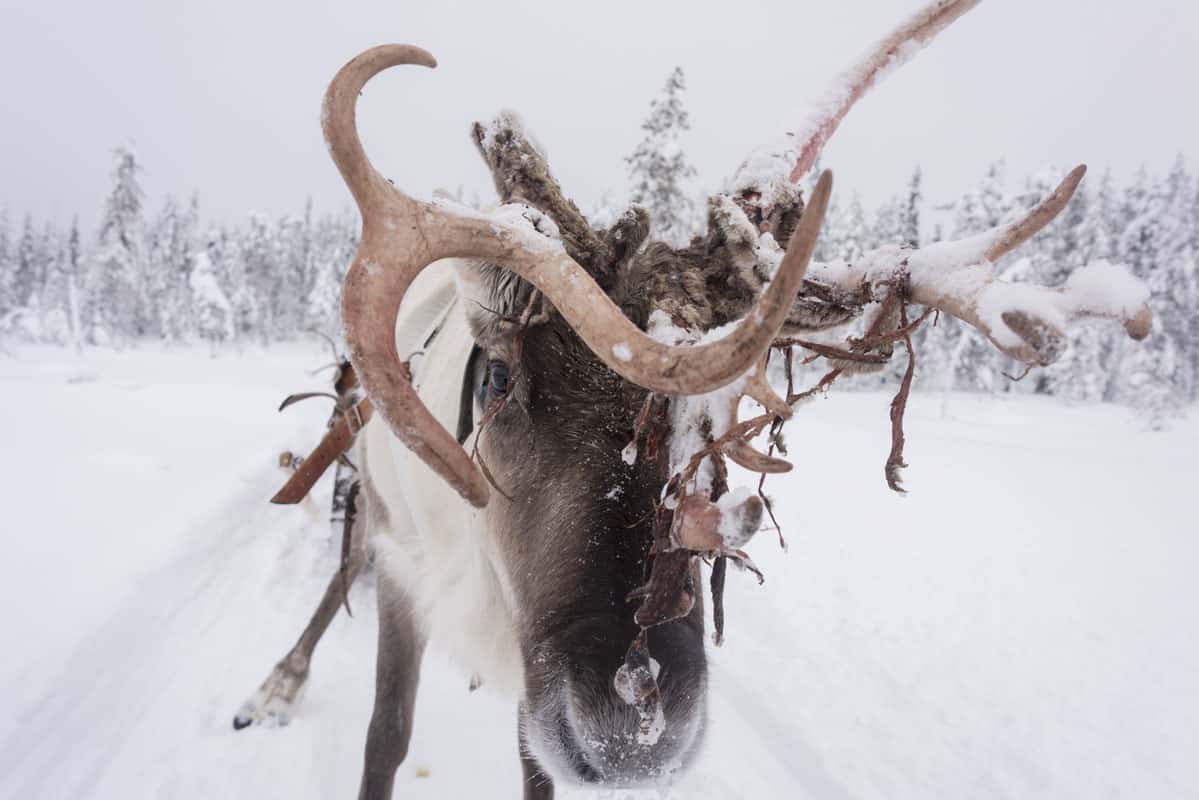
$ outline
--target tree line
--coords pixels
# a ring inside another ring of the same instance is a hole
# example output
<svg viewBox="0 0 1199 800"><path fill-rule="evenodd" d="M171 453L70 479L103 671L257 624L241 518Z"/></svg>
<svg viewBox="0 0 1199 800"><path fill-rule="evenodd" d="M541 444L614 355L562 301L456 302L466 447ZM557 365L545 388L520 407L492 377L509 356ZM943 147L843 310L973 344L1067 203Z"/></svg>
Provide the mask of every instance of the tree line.
<svg viewBox="0 0 1199 800"><path fill-rule="evenodd" d="M145 339L179 342L207 341L215 345L248 341L264 343L291 338L309 329L335 330L341 277L356 248L359 221L354 213L314 217L310 202L302 215L271 219L251 213L241 225L203 225L196 196L184 204L169 196L156 214L149 214L139 180L141 167L132 151L122 147L115 152L111 186L95 234L81 233L77 218L65 231L50 224L37 226L29 214L17 230L0 210L0 336L58 344L118 346Z"/></svg>
<svg viewBox="0 0 1199 800"><path fill-rule="evenodd" d="M82 233L76 220L65 230L24 217L18 226L0 209L0 341L20 339L67 345L121 346L140 340L211 343L214 348L244 342L266 343L293 338L307 330L337 331L340 281L355 251L359 221L353 212L314 217L310 203L302 215L270 219L253 213L238 225L204 225L195 196L185 204L170 196L156 213L149 212L139 181L141 166L131 149L115 151L111 184L96 231ZM917 388L1043 393L1083 402L1106 401L1145 407L1158 422L1199 398L1199 183L1180 158L1165 175L1151 175L1143 168L1128 185L1117 186L1110 173L1089 177L1060 218L995 268L1002 279L1061 285L1072 270L1100 259L1124 264L1150 287L1155 330L1146 342L1131 343L1117 326L1084 323L1072 333L1070 350L1058 364L1013 381L1017 368L973 329L947 318L925 325L916 333ZM949 203L929 204L923 193L920 169L915 170L905 191L870 210L854 195L833 198L816 255L817 260L853 260L882 244L921 245L978 234L1007 220L1051 191L1061 176L1049 169L1011 185L1002 160L991 163L973 188ZM628 159L630 198L650 210L654 236L679 243L703 228L704 205L690 186L695 175L682 144L690 123L683 103L684 75L673 70L642 126L644 137ZM597 225L624 210L604 201L590 215ZM894 380L905 359L899 357L882 377L859 381Z"/></svg>

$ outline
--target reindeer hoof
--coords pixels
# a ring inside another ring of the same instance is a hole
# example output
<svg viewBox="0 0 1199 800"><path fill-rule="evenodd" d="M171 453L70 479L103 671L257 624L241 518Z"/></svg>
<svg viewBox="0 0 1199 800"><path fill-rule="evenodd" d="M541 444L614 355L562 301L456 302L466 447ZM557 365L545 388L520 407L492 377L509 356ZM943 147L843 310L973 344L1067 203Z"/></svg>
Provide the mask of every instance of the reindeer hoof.
<svg viewBox="0 0 1199 800"><path fill-rule="evenodd" d="M306 681L306 674L296 674L281 664L271 674L258 690L241 707L233 719L233 730L241 730L251 726L257 726L271 728L284 727L292 721L294 708Z"/></svg>
<svg viewBox="0 0 1199 800"><path fill-rule="evenodd" d="M261 704L256 704L255 700L259 699L257 694L244 704L233 719L233 730L241 730L254 725L267 728L286 727L292 721L292 702L276 697L272 698Z"/></svg>

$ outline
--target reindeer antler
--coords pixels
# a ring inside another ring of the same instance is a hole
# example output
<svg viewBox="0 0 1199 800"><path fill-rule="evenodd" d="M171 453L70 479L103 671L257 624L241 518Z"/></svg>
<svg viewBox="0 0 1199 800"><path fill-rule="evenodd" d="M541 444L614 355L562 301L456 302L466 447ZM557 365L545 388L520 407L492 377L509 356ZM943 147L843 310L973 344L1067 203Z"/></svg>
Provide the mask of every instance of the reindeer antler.
<svg viewBox="0 0 1199 800"><path fill-rule="evenodd" d="M1108 318L1120 321L1133 339L1142 339L1152 328L1147 289L1120 267L1101 262L1074 272L1064 287L1050 288L997 280L993 264L1048 225L1067 205L1086 171L1082 165L1070 172L1053 193L1015 220L968 239L934 244L917 250L895 244L870 251L856 263L812 264L805 282L805 294L835 298L840 305L861 307L882 300L895 320L903 301L912 301L954 316L981 331L1001 352L1030 365L1048 365L1064 351L1067 324L1080 318ZM728 186L738 206L765 231L780 209L800 205L795 184L814 164L822 148L855 103L887 72L905 61L950 24L978 4L979 0L937 0L914 14L842 75L813 112L788 129L782 140L757 150L741 164ZM718 435L703 450L672 456L672 467L685 483L695 478L698 464L708 455L723 454L745 468L764 473L786 471L788 462L753 450L747 440L762 431L766 418L788 418L791 409L767 388L767 394L755 383L730 398L727 409L697 397L688 413L706 415ZM742 396L754 396L769 412L744 423L737 423L736 407ZM860 341L852 348L858 358L867 359ZM879 343L895 340L881 330ZM758 255L769 258L769 248L759 248ZM877 324L897 324L892 320L877 320Z"/></svg>
<svg viewBox="0 0 1199 800"><path fill-rule="evenodd" d="M1052 193L1017 219L967 239L935 243L916 250L893 246L880 248L864 255L857 264L813 264L809 271L809 280L831 284L864 300L879 300L895 285L904 284L907 299L952 315L982 332L1000 351L1026 364L1044 366L1053 363L1065 349L1067 323L1084 318L1105 318L1119 321L1133 339L1142 340L1151 330L1152 314L1147 305L1148 289L1120 266L1099 262L1075 271L1064 286L1055 288L997 280L992 265L1045 227L1065 208L1085 173L1085 165L1072 170Z"/></svg>
<svg viewBox="0 0 1199 800"><path fill-rule="evenodd" d="M813 166L823 146L835 131L852 106L871 89L882 76L903 64L944 29L978 4L982 0L941 0L920 10L879 43L857 64L845 73L820 106L827 112L806 119L806 126L793 132L801 142L796 163L788 177L793 184L805 176Z"/></svg>
<svg viewBox="0 0 1199 800"><path fill-rule="evenodd" d="M489 495L487 482L452 435L437 422L413 390L407 370L396 351L394 327L400 303L416 275L435 260L458 257L478 259L510 269L537 287L603 362L626 380L655 392L678 395L707 392L739 378L763 356L783 324L800 287L822 221L823 209L805 215L803 233L794 237L775 278L747 317L725 339L694 347L674 347L653 340L627 319L594 279L567 254L561 243L538 233L526 214L516 223L511 215L485 215L445 201L424 202L406 195L376 171L367 158L356 130L355 103L366 82L381 70L401 63L435 67L434 57L422 49L406 45L382 45L358 55L338 72L326 93L322 122L330 152L361 211L363 228L359 249L343 283L342 314L350 356L366 392L395 435L473 505L486 505Z"/></svg>
<svg viewBox="0 0 1199 800"><path fill-rule="evenodd" d="M846 301L861 303L882 299L897 282L906 282L905 298L958 318L981 331L1000 351L1026 364L1049 365L1064 351L1067 323L1089 317L1117 319L1133 339L1143 339L1151 330L1152 316L1147 306L1148 290L1119 266L1100 263L1075 271L1064 287L1050 288L996 280L992 265L1046 226L1065 208L1086 171L1081 165L1069 173L1055 191L1017 220L962 241L937 243L915 251L899 246L884 246L864 255L855 265L813 264L804 293L818 287ZM976 6L981 0L937 0L916 13L872 48L835 83L815 109L790 128L782 140L758 149L742 163L729 184L743 210L767 220L776 205L796 202L794 183L804 176L850 109L883 75L904 62L959 17Z"/></svg>
<svg viewBox="0 0 1199 800"><path fill-rule="evenodd" d="M729 193L762 209L765 218L775 206L792 201L795 186L813 167L821 151L852 107L883 77L909 60L949 25L978 4L982 0L938 0L920 10L872 47L863 57L830 86L823 97L793 123L786 126L781 137L754 150L739 166L728 185Z"/></svg>

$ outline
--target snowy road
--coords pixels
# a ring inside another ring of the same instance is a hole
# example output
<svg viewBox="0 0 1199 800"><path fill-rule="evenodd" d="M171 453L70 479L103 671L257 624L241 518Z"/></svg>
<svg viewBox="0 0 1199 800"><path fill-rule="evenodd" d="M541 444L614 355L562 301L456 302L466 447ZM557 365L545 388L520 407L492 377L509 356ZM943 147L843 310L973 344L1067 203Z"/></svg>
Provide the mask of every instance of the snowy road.
<svg viewBox="0 0 1199 800"><path fill-rule="evenodd" d="M1193 418L1159 434L1143 432L1128 412L1112 407L1068 408L1043 399L914 396L909 410L908 498L892 496L883 483L888 397L837 393L804 409L790 427L792 454L805 453L795 473L770 482L791 548L783 554L766 532L750 548L767 575L766 586L730 574L727 644L712 654L711 728L705 755L671 791L672 798L1182 798L1199 796L1199 424ZM281 448L306 449L326 410L308 403L280 416L272 409L287 391L320 387L305 371L322 363L318 350L295 347L213 359L198 351L91 353L80 363L58 351L32 350L0 361L3 522L0 597L6 610L0 645L0 798L327 798L353 795L372 694L375 620L369 584L354 588L354 618L339 617L318 651L298 718L286 729L233 732L231 715L295 638L337 560L321 509L280 509L265 502L282 477L273 462ZM397 797L519 797L513 708L485 690L468 695L467 677L434 651L425 660L413 745L398 782ZM570 789L564 797L641 796Z"/></svg>

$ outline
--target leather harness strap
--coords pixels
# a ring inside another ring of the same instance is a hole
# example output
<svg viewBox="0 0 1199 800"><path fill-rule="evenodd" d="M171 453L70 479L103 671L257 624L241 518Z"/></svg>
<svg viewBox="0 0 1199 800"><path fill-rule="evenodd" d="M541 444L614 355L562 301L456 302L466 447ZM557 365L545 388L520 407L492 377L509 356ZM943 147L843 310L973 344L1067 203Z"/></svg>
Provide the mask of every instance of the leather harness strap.
<svg viewBox="0 0 1199 800"><path fill-rule="evenodd" d="M373 405L368 397L346 410L329 429L316 448L300 465L280 490L269 501L275 504L295 504L304 499L316 482L336 459L351 447L357 434L373 416Z"/></svg>
<svg viewBox="0 0 1199 800"><path fill-rule="evenodd" d="M296 504L303 500L332 463L351 448L358 433L373 416L373 404L369 398L365 398L338 414L319 444L301 463L285 484L271 499L272 504ZM476 344L472 349L464 372L460 403L457 440L462 444L473 430L473 379L481 351ZM336 388L340 398L359 386L354 370L347 362L338 379ZM435 320L433 328L424 341L424 348L428 348L441 329L449 313L448 309ZM288 398L282 407L286 407L293 398ZM406 362L400 368L409 369Z"/></svg>

